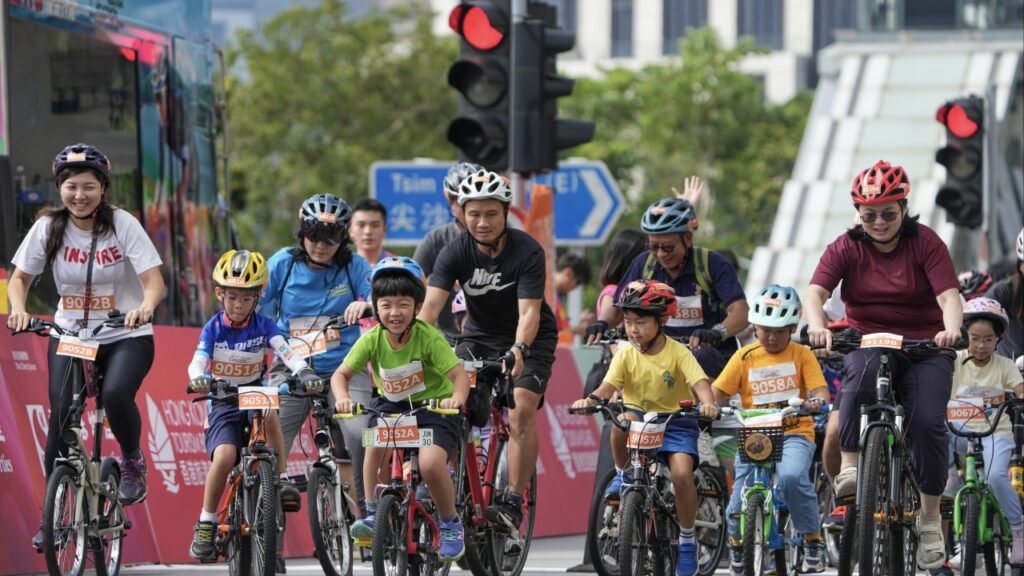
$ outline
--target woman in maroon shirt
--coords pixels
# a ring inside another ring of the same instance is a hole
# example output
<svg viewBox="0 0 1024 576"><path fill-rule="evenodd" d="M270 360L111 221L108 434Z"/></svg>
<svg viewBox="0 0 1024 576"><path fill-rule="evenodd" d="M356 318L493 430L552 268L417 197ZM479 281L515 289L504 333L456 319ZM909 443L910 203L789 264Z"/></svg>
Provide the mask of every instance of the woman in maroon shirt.
<svg viewBox="0 0 1024 576"><path fill-rule="evenodd" d="M959 285L948 249L934 231L918 222L918 216L908 216L909 180L903 168L881 160L855 177L851 193L861 223L838 237L826 249L814 273L804 301L811 345L832 345L823 304L839 281L850 327L861 333L889 332L911 339L933 338L939 346L951 346L959 339L962 314ZM951 387L954 359L950 353L917 358L898 354L893 373L898 399L905 408L907 437L922 498L918 560L923 568L938 568L945 562L945 548L942 540L939 502L945 484L949 444L944 420ZM878 366L879 351L864 349L845 355L840 407L841 470L834 481L839 497L855 493L859 435L859 406L874 401L874 379Z"/></svg>

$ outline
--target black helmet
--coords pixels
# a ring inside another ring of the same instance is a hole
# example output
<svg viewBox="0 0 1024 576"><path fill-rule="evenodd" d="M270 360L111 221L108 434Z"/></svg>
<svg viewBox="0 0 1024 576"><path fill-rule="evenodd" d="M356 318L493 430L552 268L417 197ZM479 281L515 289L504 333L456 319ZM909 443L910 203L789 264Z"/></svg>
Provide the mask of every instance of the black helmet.
<svg viewBox="0 0 1024 576"><path fill-rule="evenodd" d="M63 169L71 167L81 167L93 169L99 173L104 187L108 186L110 182L112 166L108 158L97 148L83 143L78 143L66 147L55 157L52 167L52 174L56 177Z"/></svg>

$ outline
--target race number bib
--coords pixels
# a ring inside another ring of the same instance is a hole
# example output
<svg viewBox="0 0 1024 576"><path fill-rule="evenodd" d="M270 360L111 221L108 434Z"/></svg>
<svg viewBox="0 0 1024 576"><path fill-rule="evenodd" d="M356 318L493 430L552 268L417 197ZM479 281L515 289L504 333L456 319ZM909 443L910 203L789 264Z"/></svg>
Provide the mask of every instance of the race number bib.
<svg viewBox="0 0 1024 576"><path fill-rule="evenodd" d="M631 422L627 440L627 449L653 450L659 448L664 444L666 425L665 423L660 423L637 421Z"/></svg>
<svg viewBox="0 0 1024 576"><path fill-rule="evenodd" d="M785 402L794 397L799 397L800 388L796 378L796 368L793 362L783 363L765 367L749 369L748 376L751 388L751 397L753 406L760 406Z"/></svg>
<svg viewBox="0 0 1024 576"><path fill-rule="evenodd" d="M984 410L984 400L979 398L955 398L948 401L946 417L949 422L956 425L975 424L986 425L986 420Z"/></svg>
<svg viewBox="0 0 1024 576"><path fill-rule="evenodd" d="M61 286L61 306L64 314L68 319L80 320L84 319L84 312L86 308L86 287L82 285L70 285L66 284ZM90 312L90 318L96 319L105 318L109 312L117 309L117 303L115 297L113 284L94 284L88 304Z"/></svg>
<svg viewBox="0 0 1024 576"><path fill-rule="evenodd" d="M704 325L703 310L700 296L676 296L677 306L677 314L667 321L666 325L674 327L698 327Z"/></svg>
<svg viewBox="0 0 1024 576"><path fill-rule="evenodd" d="M305 358L321 354L339 345L340 339L340 330L334 327L324 330L323 325L327 322L327 318L315 317L297 317L289 319L289 344L293 351L301 357Z"/></svg>
<svg viewBox="0 0 1024 576"><path fill-rule="evenodd" d="M95 341L88 341L69 335L65 335L60 337L56 352L57 355L79 358L85 360L94 361L98 353L99 343Z"/></svg>
<svg viewBox="0 0 1024 576"><path fill-rule="evenodd" d="M432 445L433 430L419 428L415 416L403 416L396 418L383 417L377 419L377 427L370 429L364 430L362 441L364 447L381 447L414 448Z"/></svg>
<svg viewBox="0 0 1024 576"><path fill-rule="evenodd" d="M233 385L241 385L250 383L259 378L262 372L264 357L264 352L248 352L214 348L211 364L211 375L216 379L221 379Z"/></svg>
<svg viewBox="0 0 1024 576"><path fill-rule="evenodd" d="M393 402L402 401L426 389L422 363L417 360L405 365L394 368L380 368L380 377L382 392L387 399Z"/></svg>
<svg viewBox="0 0 1024 576"><path fill-rule="evenodd" d="M885 348L899 350L902 348L903 336L889 333L874 333L872 334L866 334L861 338L860 348Z"/></svg>
<svg viewBox="0 0 1024 576"><path fill-rule="evenodd" d="M278 388L258 386L247 386L239 389L238 394L238 408L241 410L255 410L278 409L280 405L279 400L279 393Z"/></svg>

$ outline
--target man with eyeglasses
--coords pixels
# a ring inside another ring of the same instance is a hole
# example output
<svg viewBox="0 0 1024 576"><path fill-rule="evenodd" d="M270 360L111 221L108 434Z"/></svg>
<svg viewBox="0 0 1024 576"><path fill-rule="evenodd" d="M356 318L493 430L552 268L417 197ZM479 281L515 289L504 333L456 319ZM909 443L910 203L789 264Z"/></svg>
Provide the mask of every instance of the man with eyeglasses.
<svg viewBox="0 0 1024 576"><path fill-rule="evenodd" d="M636 257L618 285L616 296L631 282L638 280L657 280L675 289L678 313L665 324L666 335L688 344L707 375L713 378L719 374L728 359L738 346L734 336L746 328L749 309L735 270L721 255L693 246L693 232L699 225L692 205L687 199L671 198L657 201L646 210L641 221L641 228L648 236L648 249ZM622 311L613 307L603 313L601 319L591 325L587 332L589 342L597 341L609 326L617 326L622 320ZM701 284L710 284L706 290ZM706 267L703 259L706 254Z"/></svg>

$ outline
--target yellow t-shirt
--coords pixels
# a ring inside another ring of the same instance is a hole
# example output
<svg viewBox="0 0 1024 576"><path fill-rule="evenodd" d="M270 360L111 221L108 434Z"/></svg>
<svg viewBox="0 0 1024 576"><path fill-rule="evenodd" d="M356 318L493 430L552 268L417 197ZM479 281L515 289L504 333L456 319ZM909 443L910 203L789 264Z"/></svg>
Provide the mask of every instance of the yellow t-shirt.
<svg viewBox="0 0 1024 576"><path fill-rule="evenodd" d="M779 354L768 354L758 341L740 349L733 355L713 385L727 395L740 394L742 408L749 408L786 406L790 398L798 397L807 400L809 392L827 386L818 361L807 347L790 342L787 348ZM809 417L801 417L796 426L786 430L786 435L795 434L801 435L814 442L813 420Z"/></svg>
<svg viewBox="0 0 1024 576"><path fill-rule="evenodd" d="M695 400L690 387L697 382L708 378L691 352L682 344L668 337L664 348L655 355L644 355L631 345L621 346L613 358L604 380L620 390L626 403L642 407L643 411L670 412L679 410L679 400Z"/></svg>
<svg viewBox="0 0 1024 576"><path fill-rule="evenodd" d="M968 360L969 354L968 350L959 350L957 354L954 370L950 403L946 414L953 426L965 425L966 430L983 431L988 429L991 423L979 415L973 418L969 418L969 410L961 410L959 416L967 420L957 420L956 408L968 408L966 403L956 403L956 399L972 398L976 399L995 398L1001 402L1004 391L1012 390L1022 382L1022 376L1011 359L995 353L987 365L979 366ZM996 429L997 434L1012 435L1012 420L1009 413L1005 413Z"/></svg>

